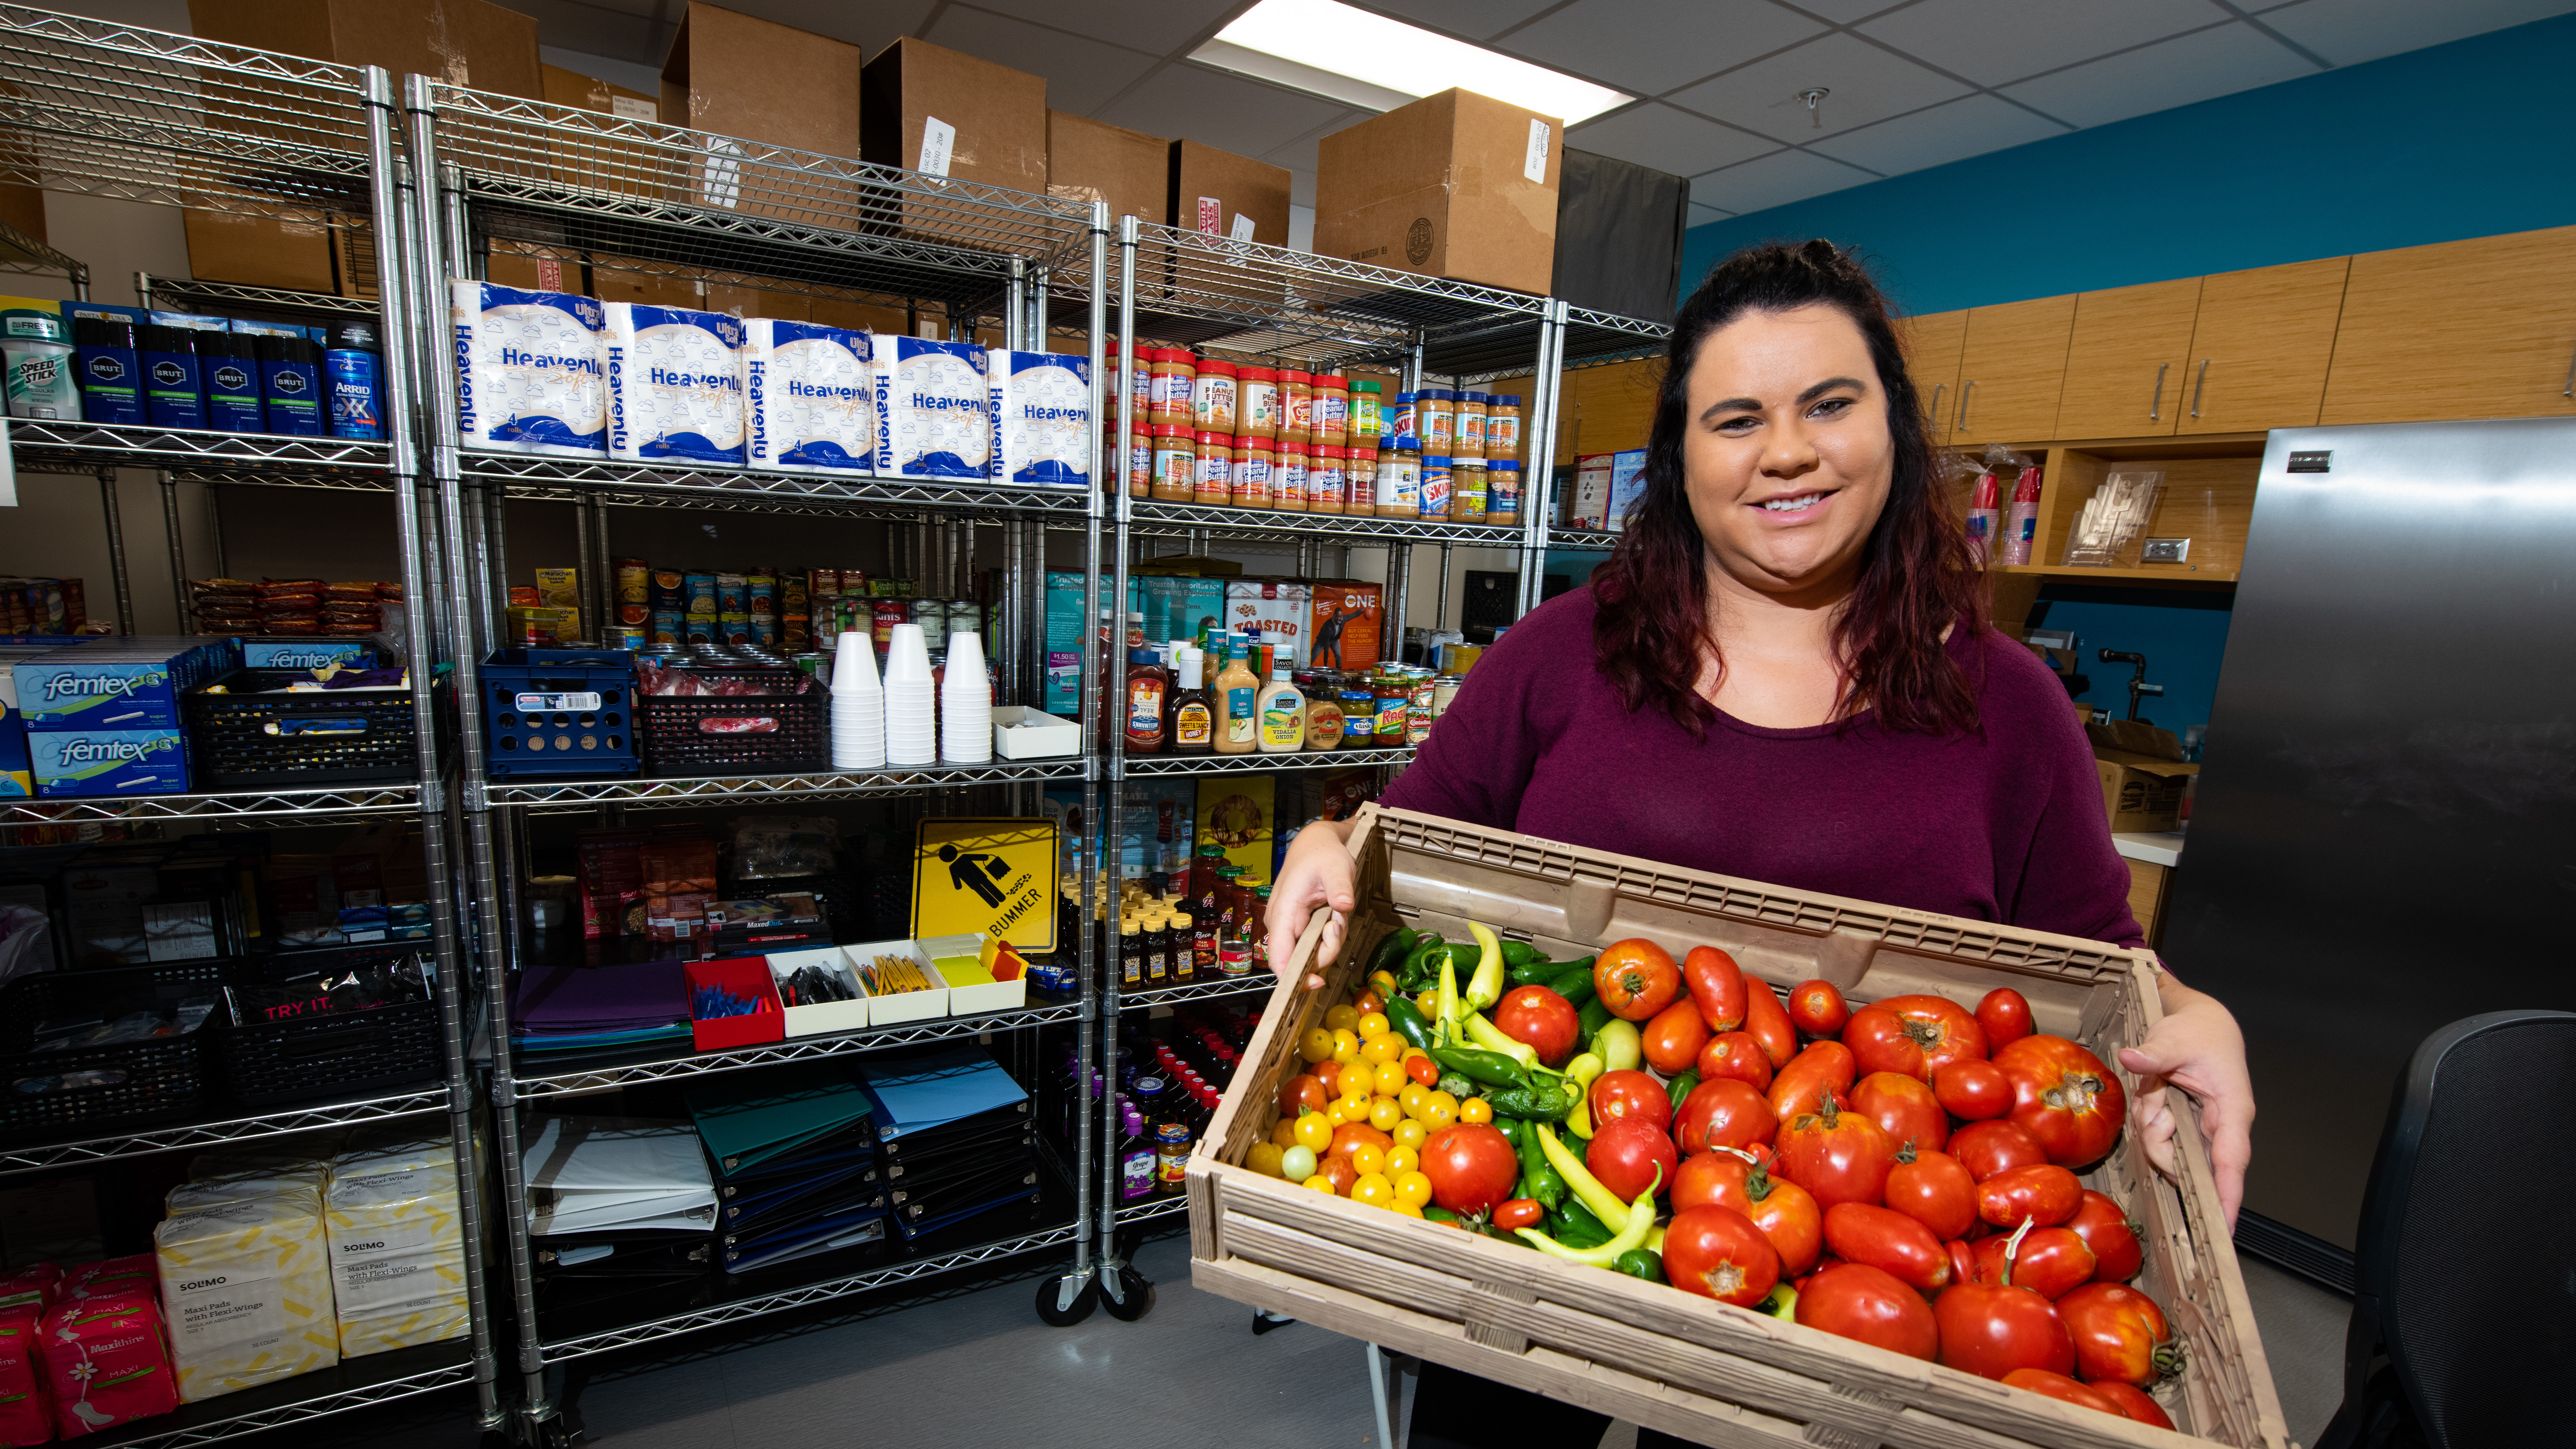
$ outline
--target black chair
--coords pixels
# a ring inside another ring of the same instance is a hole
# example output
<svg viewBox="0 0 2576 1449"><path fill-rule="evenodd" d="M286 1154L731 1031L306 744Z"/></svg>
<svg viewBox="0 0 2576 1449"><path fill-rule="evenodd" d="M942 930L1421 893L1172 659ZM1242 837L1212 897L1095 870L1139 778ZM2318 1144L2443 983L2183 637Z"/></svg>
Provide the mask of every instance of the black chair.
<svg viewBox="0 0 2576 1449"><path fill-rule="evenodd" d="M2576 1013L2511 1010L2474 1016L2440 1029L2422 1043L2397 1086L2363 1203L2345 1367L2346 1395L2316 1449L2475 1449L2576 1443L2565 1394L2576 1365L2576 1154L2567 1150L2567 1123L2576 1122Z"/></svg>

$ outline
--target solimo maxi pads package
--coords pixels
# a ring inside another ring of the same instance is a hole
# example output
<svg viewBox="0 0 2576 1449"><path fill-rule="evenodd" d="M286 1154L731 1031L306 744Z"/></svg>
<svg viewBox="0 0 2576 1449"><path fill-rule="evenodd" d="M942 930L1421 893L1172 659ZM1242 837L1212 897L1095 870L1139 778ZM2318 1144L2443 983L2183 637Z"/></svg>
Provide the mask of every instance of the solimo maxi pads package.
<svg viewBox="0 0 2576 1449"><path fill-rule="evenodd" d="M748 428L747 462L752 466L862 474L871 472L876 438L876 382L872 334L805 322L752 318L743 323Z"/></svg>
<svg viewBox="0 0 2576 1449"><path fill-rule="evenodd" d="M994 417L994 476L1008 481L1040 485L1079 486L1089 483L1091 447L1096 431L1091 424L1090 367L1087 357L994 349L987 360Z"/></svg>
<svg viewBox="0 0 2576 1449"><path fill-rule="evenodd" d="M635 303L609 303L605 330L609 381L608 451L611 458L628 461L671 461L739 465L744 461L745 413L743 373L744 322L735 316Z"/></svg>
<svg viewBox="0 0 2576 1449"><path fill-rule="evenodd" d="M977 345L877 334L878 418L877 466L880 475L978 480L988 477L992 445L990 386L986 350Z"/></svg>
<svg viewBox="0 0 2576 1449"><path fill-rule="evenodd" d="M181 1401L194 1402L333 1365L339 1358L330 1257L323 1222L309 1197L298 1195L224 1204L162 1222L154 1232L161 1292Z"/></svg>
<svg viewBox="0 0 2576 1449"><path fill-rule="evenodd" d="M461 439L466 446L535 453L598 457L605 451L608 390L603 337L605 304L591 298L459 280L451 282L451 320L458 384Z"/></svg>
<svg viewBox="0 0 2576 1449"><path fill-rule="evenodd" d="M452 1158L435 1161L385 1159L347 1163L332 1181L326 1213L341 1357L350 1358L463 1336L469 1329L457 1182Z"/></svg>

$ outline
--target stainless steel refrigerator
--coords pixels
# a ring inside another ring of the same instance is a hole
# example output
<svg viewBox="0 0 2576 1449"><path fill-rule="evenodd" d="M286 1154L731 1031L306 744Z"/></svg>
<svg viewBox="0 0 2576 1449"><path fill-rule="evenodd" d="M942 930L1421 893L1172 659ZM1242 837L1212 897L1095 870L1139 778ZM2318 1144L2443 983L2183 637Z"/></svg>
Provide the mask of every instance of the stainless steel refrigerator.
<svg viewBox="0 0 2576 1449"><path fill-rule="evenodd" d="M2576 1008L2576 418L2298 429L2272 432L2265 454L2186 846L2174 880L2162 951L2178 976L2223 998L2243 1023L2259 1106L2248 1209L2349 1251L2391 1086L2416 1045L2440 1024L2501 1008Z"/></svg>

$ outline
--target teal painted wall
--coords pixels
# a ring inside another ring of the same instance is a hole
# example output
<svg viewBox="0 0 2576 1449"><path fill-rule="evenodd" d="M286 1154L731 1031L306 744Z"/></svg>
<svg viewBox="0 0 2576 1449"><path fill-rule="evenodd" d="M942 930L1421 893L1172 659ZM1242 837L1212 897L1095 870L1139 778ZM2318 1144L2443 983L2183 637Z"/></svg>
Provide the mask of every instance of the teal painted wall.
<svg viewBox="0 0 2576 1449"><path fill-rule="evenodd" d="M1734 247L1765 239L1825 236L1870 254L1901 311L1921 313L2576 223L2576 125L2570 125L2569 77L2576 74L2576 15L2568 15L2068 134L1691 229L1684 242L1685 289Z"/></svg>

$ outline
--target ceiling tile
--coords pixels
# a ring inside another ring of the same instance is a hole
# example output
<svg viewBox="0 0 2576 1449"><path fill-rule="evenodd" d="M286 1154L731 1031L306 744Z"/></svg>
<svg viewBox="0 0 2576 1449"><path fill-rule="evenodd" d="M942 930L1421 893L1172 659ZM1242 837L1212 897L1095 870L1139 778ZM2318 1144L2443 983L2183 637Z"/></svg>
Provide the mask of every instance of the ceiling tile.
<svg viewBox="0 0 2576 1449"><path fill-rule="evenodd" d="M2210 0L1924 0L1858 27L1864 33L1914 57L1985 85L2000 85L2227 20L2228 14Z"/></svg>
<svg viewBox="0 0 2576 1449"><path fill-rule="evenodd" d="M1655 95L1813 36L1825 28L1821 23L1766 0L1578 0L1495 42L1496 47L1640 95Z"/></svg>
<svg viewBox="0 0 2576 1449"><path fill-rule="evenodd" d="M1365 118L1366 113L1227 73L1185 63L1171 63L1153 73L1149 81L1095 112L1095 118L1163 137L1185 137L1243 155L1263 156L1332 123L1347 125Z"/></svg>
<svg viewBox="0 0 2576 1449"><path fill-rule="evenodd" d="M1965 94L1971 88L1849 34L1832 33L1783 53L1733 70L1667 97L1674 104L1788 142L1802 144ZM1817 86L1830 90L1812 120L1799 92Z"/></svg>
<svg viewBox="0 0 2576 1449"><path fill-rule="evenodd" d="M934 0L884 0L864 5L849 4L846 0L733 0L726 8L862 46L869 57L897 38L915 33L932 10ZM666 10L676 18L679 5L655 5L657 12Z"/></svg>
<svg viewBox="0 0 2576 1449"><path fill-rule="evenodd" d="M1571 146L1686 177L1739 162L1775 149L1777 144L1733 127L1724 126L1652 101L1572 129L1566 138Z"/></svg>
<svg viewBox="0 0 2576 1449"><path fill-rule="evenodd" d="M1787 149L1696 178L1691 185L1691 202L1739 213L1756 211L1878 179L1870 173L1812 153Z"/></svg>
<svg viewBox="0 0 2576 1449"><path fill-rule="evenodd" d="M983 10L951 5L942 11L925 40L977 58L1047 78L1049 107L1086 116L1144 74L1157 60L1132 50L1082 38Z"/></svg>
<svg viewBox="0 0 2576 1449"><path fill-rule="evenodd" d="M1975 94L1815 143L1814 150L1891 176L2066 133L2065 127L1991 95Z"/></svg>
<svg viewBox="0 0 2576 1449"><path fill-rule="evenodd" d="M2315 67L2270 38L2240 23L2186 35L2004 88L2002 93L2077 126L2094 126L2315 73Z"/></svg>
<svg viewBox="0 0 2576 1449"><path fill-rule="evenodd" d="M1688 205L1688 226L1698 226L1725 219L1735 214L1719 208L1701 205L1695 202Z"/></svg>
<svg viewBox="0 0 2576 1449"><path fill-rule="evenodd" d="M1476 40L1486 39L1549 8L1557 0L1360 0L1359 7Z"/></svg>
<svg viewBox="0 0 2576 1449"><path fill-rule="evenodd" d="M2262 13L2262 22L2341 67L2564 13L2576 8L2565 0L2442 0L2438 5L2421 0L2303 0L2299 3Z"/></svg>
<svg viewBox="0 0 2576 1449"><path fill-rule="evenodd" d="M1066 4L1061 0L976 0L977 7L1158 55L1169 55L1184 49L1239 7L1239 0L1158 0L1153 4Z"/></svg>
<svg viewBox="0 0 2576 1449"><path fill-rule="evenodd" d="M1800 9L1833 24L1848 25L1912 2L1912 0L1782 0Z"/></svg>

